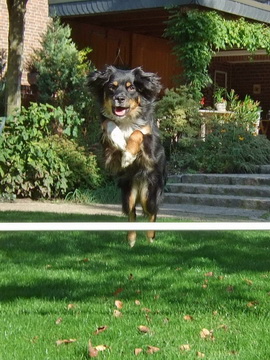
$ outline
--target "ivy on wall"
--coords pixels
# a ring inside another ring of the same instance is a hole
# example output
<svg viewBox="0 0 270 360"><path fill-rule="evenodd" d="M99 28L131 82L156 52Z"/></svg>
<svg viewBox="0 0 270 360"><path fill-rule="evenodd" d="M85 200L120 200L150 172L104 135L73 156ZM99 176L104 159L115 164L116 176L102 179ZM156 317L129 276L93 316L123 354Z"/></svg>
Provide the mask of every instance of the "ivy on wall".
<svg viewBox="0 0 270 360"><path fill-rule="evenodd" d="M257 49L265 49L268 54L270 54L270 27L261 23L251 23L242 18L235 20L229 20L224 18L215 11L206 11L192 10L182 13L177 9L173 9L168 21L164 36L174 41L174 52L184 67L184 82L191 85L199 96L203 88L212 82L208 72L208 68L212 58L215 53L220 50L239 49L245 49L250 52L251 56Z"/></svg>

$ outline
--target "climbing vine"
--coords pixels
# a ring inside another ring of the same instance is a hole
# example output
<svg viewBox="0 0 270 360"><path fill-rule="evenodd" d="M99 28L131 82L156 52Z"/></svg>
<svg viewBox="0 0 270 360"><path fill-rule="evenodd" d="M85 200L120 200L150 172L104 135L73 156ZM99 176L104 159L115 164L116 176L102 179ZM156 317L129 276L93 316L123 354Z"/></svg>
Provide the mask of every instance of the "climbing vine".
<svg viewBox="0 0 270 360"><path fill-rule="evenodd" d="M208 68L212 58L215 53L220 50L236 49L245 49L250 52L251 57L257 49L265 49L268 54L270 54L270 27L264 24L258 23L251 23L242 18L235 20L228 20L224 18L215 11L204 11L192 10L182 13L177 9L173 9L168 21L164 36L171 39L175 43L174 52L184 67L184 77L185 83L192 85L196 93L200 95L201 89L211 83L211 79L208 73Z"/></svg>

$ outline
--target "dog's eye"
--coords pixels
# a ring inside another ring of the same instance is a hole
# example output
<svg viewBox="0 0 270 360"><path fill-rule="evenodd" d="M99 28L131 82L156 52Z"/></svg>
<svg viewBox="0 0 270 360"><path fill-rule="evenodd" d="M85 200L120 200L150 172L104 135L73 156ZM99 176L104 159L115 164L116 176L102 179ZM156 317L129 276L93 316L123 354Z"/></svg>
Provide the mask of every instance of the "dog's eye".
<svg viewBox="0 0 270 360"><path fill-rule="evenodd" d="M128 86L127 90L130 91L135 91L135 86L133 85L129 85L131 86Z"/></svg>

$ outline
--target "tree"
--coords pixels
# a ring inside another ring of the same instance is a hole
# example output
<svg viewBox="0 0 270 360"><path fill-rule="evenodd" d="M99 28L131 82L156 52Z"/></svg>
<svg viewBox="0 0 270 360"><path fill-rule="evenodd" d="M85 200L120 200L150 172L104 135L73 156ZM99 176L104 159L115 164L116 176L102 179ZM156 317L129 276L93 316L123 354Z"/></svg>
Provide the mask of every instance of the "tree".
<svg viewBox="0 0 270 360"><path fill-rule="evenodd" d="M23 51L24 37L25 17L27 0L7 0L7 5L9 17L9 24L8 47L8 62L6 78L6 95L7 107L6 112L7 116L12 115L16 109L20 109L21 105L21 87L22 65Z"/></svg>

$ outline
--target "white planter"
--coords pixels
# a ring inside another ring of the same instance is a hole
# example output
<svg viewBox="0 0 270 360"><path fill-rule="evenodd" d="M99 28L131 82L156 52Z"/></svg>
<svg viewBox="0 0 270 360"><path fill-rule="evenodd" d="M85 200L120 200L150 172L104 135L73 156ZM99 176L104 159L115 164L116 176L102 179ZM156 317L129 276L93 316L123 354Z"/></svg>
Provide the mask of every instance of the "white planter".
<svg viewBox="0 0 270 360"><path fill-rule="evenodd" d="M216 103L215 106L217 111L224 112L226 111L226 107L227 103L225 102L221 102L223 103Z"/></svg>

